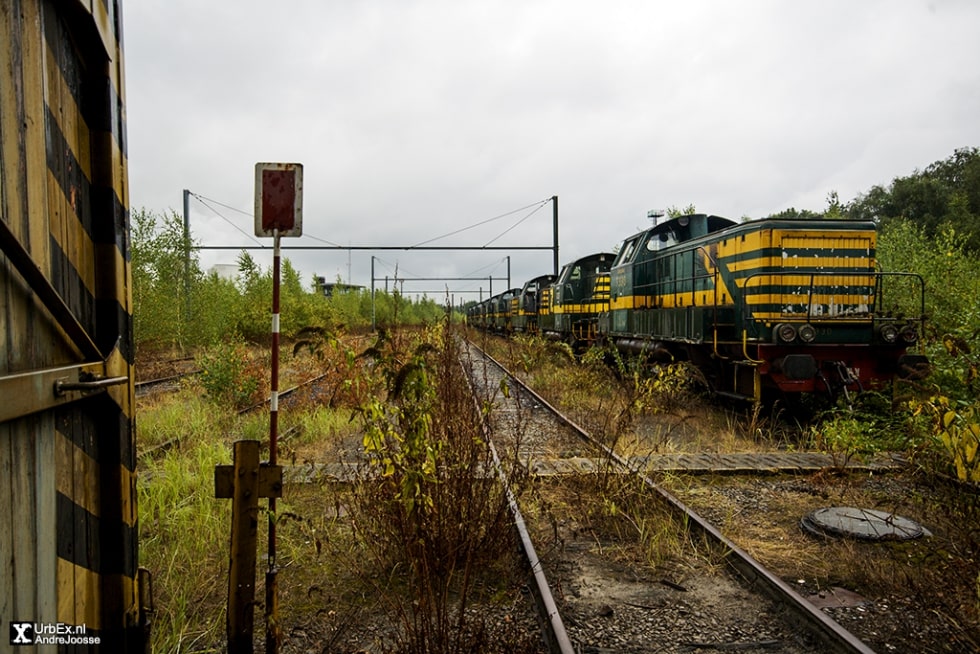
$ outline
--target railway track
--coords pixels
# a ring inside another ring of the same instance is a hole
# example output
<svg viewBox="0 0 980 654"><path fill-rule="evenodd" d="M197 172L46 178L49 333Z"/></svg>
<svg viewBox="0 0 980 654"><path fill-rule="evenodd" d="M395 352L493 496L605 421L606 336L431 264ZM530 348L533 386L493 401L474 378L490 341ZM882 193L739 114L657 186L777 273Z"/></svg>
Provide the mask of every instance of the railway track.
<svg viewBox="0 0 980 654"><path fill-rule="evenodd" d="M142 397L157 392L176 392L180 386L180 380L186 377L200 373L200 370L194 370L154 379L140 381L135 383L135 390L138 397Z"/></svg>
<svg viewBox="0 0 980 654"><path fill-rule="evenodd" d="M703 518L638 470L639 466L592 440L589 435L472 344L467 347L467 366L477 397L493 409L488 414L488 428L503 456L514 456L531 466L533 461L577 461L587 474L559 486L540 483L538 502L552 507L546 511L528 511L527 526L518 528L537 589L535 594L550 651L557 652L688 651L709 650L870 653L870 648L766 569ZM635 555L650 544L625 543L615 529L604 529L610 510L588 506L599 498L608 505L624 502L618 509L640 538L666 513L672 533L659 536L681 548L655 566ZM631 485L635 504L622 499L622 489ZM526 522L513 500L518 525ZM732 574L718 574L722 566ZM644 516L643 504L653 513Z"/></svg>
<svg viewBox="0 0 980 654"><path fill-rule="evenodd" d="M180 387L180 382L183 378L199 374L202 370L193 367L194 357L184 357L179 359L152 361L140 364L140 369L146 368L148 372L148 379L140 379L135 382L135 390L137 397L143 397L160 392L168 393L177 391Z"/></svg>

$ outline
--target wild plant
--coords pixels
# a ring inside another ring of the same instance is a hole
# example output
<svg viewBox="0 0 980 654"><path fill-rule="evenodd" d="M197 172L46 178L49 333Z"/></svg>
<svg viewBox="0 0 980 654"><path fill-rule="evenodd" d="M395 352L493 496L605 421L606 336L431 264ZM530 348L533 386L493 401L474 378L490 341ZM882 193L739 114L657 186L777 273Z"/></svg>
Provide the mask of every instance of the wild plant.
<svg viewBox="0 0 980 654"><path fill-rule="evenodd" d="M376 479L355 487L352 511L356 537L383 571L384 584L411 589L410 602L391 594L387 604L404 626L399 649L406 652L465 652L486 644L485 623L466 610L479 589L494 585L487 572L498 565L511 535L503 488L491 470L492 460L481 433L481 418L468 391L459 360L458 342L449 321L410 336L386 335L370 350L378 393L357 410L364 429L363 445Z"/></svg>
<svg viewBox="0 0 980 654"><path fill-rule="evenodd" d="M207 348L199 355L197 363L201 370L199 379L209 398L220 404L224 403L242 409L261 399L265 390L266 366L240 339L229 339L215 344Z"/></svg>

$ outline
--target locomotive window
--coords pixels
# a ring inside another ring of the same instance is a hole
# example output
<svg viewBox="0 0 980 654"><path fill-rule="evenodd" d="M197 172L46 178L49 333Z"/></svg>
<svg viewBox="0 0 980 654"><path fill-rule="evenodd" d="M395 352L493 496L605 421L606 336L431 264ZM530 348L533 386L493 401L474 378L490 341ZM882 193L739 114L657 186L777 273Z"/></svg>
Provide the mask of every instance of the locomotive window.
<svg viewBox="0 0 980 654"><path fill-rule="evenodd" d="M633 239L634 240L627 241L623 247L618 259L619 262L628 261L630 260L634 252L637 240Z"/></svg>
<svg viewBox="0 0 980 654"><path fill-rule="evenodd" d="M670 246L676 243L676 239L672 233L664 231L650 237L647 242L646 245L647 250L653 252Z"/></svg>
<svg viewBox="0 0 980 654"><path fill-rule="evenodd" d="M575 266L572 270L569 279L574 280L579 280L581 277L581 266Z"/></svg>
<svg viewBox="0 0 980 654"><path fill-rule="evenodd" d="M694 261L694 273L696 281L696 288L699 290L705 290L710 288L708 281L709 274L708 269L705 263L705 258L707 255L703 250L699 249L699 251L695 252Z"/></svg>

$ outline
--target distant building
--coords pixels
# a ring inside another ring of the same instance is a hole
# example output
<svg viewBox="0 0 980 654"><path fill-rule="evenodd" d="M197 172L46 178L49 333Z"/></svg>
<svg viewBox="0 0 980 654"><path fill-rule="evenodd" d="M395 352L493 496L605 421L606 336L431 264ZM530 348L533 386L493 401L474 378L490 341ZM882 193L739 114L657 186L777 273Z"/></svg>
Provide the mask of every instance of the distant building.
<svg viewBox="0 0 980 654"><path fill-rule="evenodd" d="M325 277L316 276L315 280L317 292L327 297L331 297L336 293L341 293L361 290L365 286L347 284L336 282L327 283Z"/></svg>

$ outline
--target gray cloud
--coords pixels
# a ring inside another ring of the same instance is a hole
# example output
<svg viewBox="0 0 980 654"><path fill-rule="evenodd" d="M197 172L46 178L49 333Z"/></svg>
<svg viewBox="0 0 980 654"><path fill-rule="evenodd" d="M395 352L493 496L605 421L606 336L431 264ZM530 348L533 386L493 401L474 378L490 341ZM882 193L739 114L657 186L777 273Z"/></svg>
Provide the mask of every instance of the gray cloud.
<svg viewBox="0 0 980 654"><path fill-rule="evenodd" d="M562 260L608 248L646 224L646 209L695 204L699 210L732 217L759 217L791 206L820 210L833 189L844 199L980 142L980 42L975 37L980 5L966 1L695 2L455 1L166 2L155 0L125 5L125 24L131 204L157 211L180 208L182 188L248 211L253 201L252 170L257 161L299 161L305 165L305 233L338 243L392 245L417 243L549 197L560 196ZM454 254L385 252L378 257L420 276L457 275L497 264L496 274L505 275L503 251ZM249 242L197 201L191 205L195 237L209 245ZM348 276L346 253L306 252L288 255L303 273ZM527 237L509 233L496 244L547 244L552 230L549 206L523 222ZM512 254L513 284L551 269L550 252ZM521 218L519 214L439 243L482 245ZM349 259L352 282L368 284L371 253L355 252ZM233 254L208 253L203 262L234 261ZM248 217L222 211L248 231Z"/></svg>

